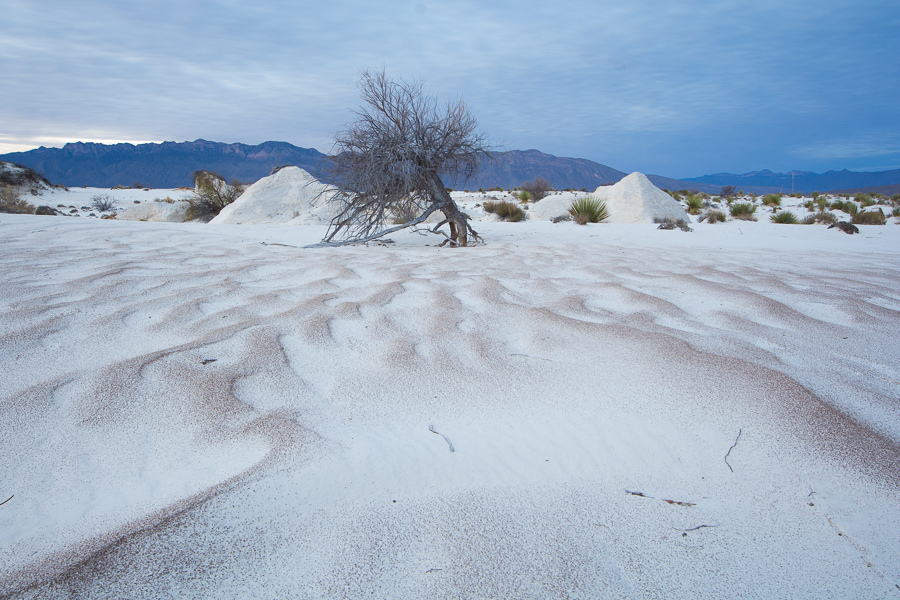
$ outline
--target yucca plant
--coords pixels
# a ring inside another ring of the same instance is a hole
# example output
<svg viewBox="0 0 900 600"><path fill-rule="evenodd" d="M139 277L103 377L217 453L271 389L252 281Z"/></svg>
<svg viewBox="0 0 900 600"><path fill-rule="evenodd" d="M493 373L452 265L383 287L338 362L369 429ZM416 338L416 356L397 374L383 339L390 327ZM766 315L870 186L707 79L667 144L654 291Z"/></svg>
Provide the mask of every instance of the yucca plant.
<svg viewBox="0 0 900 600"><path fill-rule="evenodd" d="M606 203L593 196L582 197L575 199L568 211L578 225L584 225L588 223L601 223L609 218L609 212Z"/></svg>
<svg viewBox="0 0 900 600"><path fill-rule="evenodd" d="M737 219L750 220L756 220L753 214L756 210L756 206L749 203L735 203L730 206L731 216Z"/></svg>
<svg viewBox="0 0 900 600"><path fill-rule="evenodd" d="M688 212L691 214L698 214L703 207L704 201L702 197L694 195L690 195L685 198L685 202L688 208Z"/></svg>
<svg viewBox="0 0 900 600"><path fill-rule="evenodd" d="M779 194L768 194L763 197L762 203L767 206L780 206L782 198Z"/></svg>
<svg viewBox="0 0 900 600"><path fill-rule="evenodd" d="M798 224L798 219L792 212L788 211L783 211L771 216L771 220L773 223L784 224Z"/></svg>

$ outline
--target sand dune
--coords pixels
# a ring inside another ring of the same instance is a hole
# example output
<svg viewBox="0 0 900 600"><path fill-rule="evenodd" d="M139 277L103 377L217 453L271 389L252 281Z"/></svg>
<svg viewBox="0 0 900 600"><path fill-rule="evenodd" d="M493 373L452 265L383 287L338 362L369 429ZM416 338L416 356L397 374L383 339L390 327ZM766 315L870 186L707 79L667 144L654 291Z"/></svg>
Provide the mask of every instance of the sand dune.
<svg viewBox="0 0 900 600"><path fill-rule="evenodd" d="M323 228L106 222L5 215L0 218L0 367L0 503L0 554L0 597L416 598L899 597L900 566L900 361L896 346L900 299L900 227L870 227L853 237L820 227L772 227L735 221L690 233L656 231L655 226L479 223L488 245L457 250L424 246L440 240L410 233L395 236L393 245L302 250L322 236Z"/></svg>

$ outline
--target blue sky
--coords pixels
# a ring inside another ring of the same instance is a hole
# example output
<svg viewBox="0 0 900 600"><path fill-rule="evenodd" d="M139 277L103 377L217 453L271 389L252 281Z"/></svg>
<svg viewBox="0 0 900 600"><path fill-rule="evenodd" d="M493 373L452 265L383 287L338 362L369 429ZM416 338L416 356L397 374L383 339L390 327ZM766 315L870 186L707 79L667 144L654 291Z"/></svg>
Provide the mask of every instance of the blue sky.
<svg viewBox="0 0 900 600"><path fill-rule="evenodd" d="M2 0L0 31L0 152L59 146L69 141L180 141L202 139L253 144L275 139L328 152L333 133L343 128L359 105L356 83L361 68L385 68L389 76L424 80L426 89L445 99L464 98L482 128L500 149L538 149L555 155L588 158L621 170L685 177L717 172L900 168L900 4L899 0L702 2L533 0L500 1L298 2L90 1Z"/></svg>

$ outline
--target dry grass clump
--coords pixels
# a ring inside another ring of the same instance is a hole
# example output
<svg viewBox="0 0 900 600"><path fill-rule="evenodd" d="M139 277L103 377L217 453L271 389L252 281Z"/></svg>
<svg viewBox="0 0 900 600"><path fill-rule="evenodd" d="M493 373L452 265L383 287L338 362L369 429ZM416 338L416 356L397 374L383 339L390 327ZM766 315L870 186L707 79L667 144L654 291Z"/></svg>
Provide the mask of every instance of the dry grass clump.
<svg viewBox="0 0 900 600"><path fill-rule="evenodd" d="M773 223L782 224L797 224L800 222L797 218L792 212L788 211L782 211L782 212L772 215L770 219Z"/></svg>
<svg viewBox="0 0 900 600"><path fill-rule="evenodd" d="M766 194L762 199L762 203L767 206L780 206L782 198L779 194Z"/></svg>
<svg viewBox="0 0 900 600"><path fill-rule="evenodd" d="M667 230L672 230L677 227L683 231L688 232L693 231L685 219L676 219L666 216L668 217L654 217L653 222L659 224L658 229Z"/></svg>
<svg viewBox="0 0 900 600"><path fill-rule="evenodd" d="M483 207L486 212L495 214L503 220L511 222L519 222L525 220L525 213L522 208L510 202L504 201L487 201L483 203Z"/></svg>
<svg viewBox="0 0 900 600"><path fill-rule="evenodd" d="M879 208L875 210L865 211L860 211L852 216L852 224L877 225L886 225L886 218L884 214Z"/></svg>
<svg viewBox="0 0 900 600"><path fill-rule="evenodd" d="M730 213L733 218L738 219L752 221L756 221L756 219L753 215L755 212L757 207L750 203L733 203L730 207Z"/></svg>
<svg viewBox="0 0 900 600"><path fill-rule="evenodd" d="M0 187L0 213L25 214L34 214L36 208L20 197L18 189L12 185L4 183Z"/></svg>
<svg viewBox="0 0 900 600"><path fill-rule="evenodd" d="M699 221L701 222L705 221L710 224L714 224L718 222L727 222L727 217L726 213L720 210L709 210L706 214L701 217Z"/></svg>
<svg viewBox="0 0 900 600"><path fill-rule="evenodd" d="M116 201L110 194L103 194L101 195L94 195L91 200L92 200L91 207L98 212L106 212L114 209L116 205Z"/></svg>
<svg viewBox="0 0 900 600"><path fill-rule="evenodd" d="M593 196L588 196L574 200L568 211L576 223L580 225L584 225L588 223L601 223L609 218L609 212L606 203Z"/></svg>

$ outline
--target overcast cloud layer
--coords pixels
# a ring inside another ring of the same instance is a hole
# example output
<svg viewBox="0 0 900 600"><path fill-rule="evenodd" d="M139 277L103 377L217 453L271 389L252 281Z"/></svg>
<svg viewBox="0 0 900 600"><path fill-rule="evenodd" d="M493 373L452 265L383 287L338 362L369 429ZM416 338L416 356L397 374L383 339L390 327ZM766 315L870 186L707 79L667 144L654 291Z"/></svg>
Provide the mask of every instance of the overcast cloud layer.
<svg viewBox="0 0 900 600"><path fill-rule="evenodd" d="M356 82L360 68L385 68L389 75L424 80L427 88L444 99L463 98L478 117L482 129L502 149L537 149L557 155L588 158L618 169L684 177L724 171L777 170L882 170L900 167L900 4L894 0L829 2L768 0L719 2L475 1L329 2L149 2L4 0L0 32L0 152L61 145L70 141L181 141L199 139L253 144L275 139L328 152L332 133L341 129L359 104Z"/></svg>

